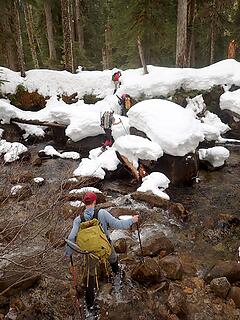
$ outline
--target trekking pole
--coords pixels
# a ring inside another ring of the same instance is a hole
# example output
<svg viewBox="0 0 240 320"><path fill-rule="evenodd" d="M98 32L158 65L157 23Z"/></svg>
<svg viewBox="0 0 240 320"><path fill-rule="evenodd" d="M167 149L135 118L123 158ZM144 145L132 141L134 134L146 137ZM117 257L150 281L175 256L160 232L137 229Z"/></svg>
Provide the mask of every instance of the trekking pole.
<svg viewBox="0 0 240 320"><path fill-rule="evenodd" d="M120 118L120 121L126 133L127 136L128 134L128 133L124 125L123 124L122 120Z"/></svg>
<svg viewBox="0 0 240 320"><path fill-rule="evenodd" d="M139 242L141 251L141 261L144 262L144 258L142 244L141 240L139 227L139 223L137 221L136 226L137 224L137 230Z"/></svg>
<svg viewBox="0 0 240 320"><path fill-rule="evenodd" d="M73 280L74 285L76 293L76 304L80 315L82 318L82 314L80 301L78 296L77 283L77 279L75 267L74 267L72 255L71 254L70 258L72 270Z"/></svg>

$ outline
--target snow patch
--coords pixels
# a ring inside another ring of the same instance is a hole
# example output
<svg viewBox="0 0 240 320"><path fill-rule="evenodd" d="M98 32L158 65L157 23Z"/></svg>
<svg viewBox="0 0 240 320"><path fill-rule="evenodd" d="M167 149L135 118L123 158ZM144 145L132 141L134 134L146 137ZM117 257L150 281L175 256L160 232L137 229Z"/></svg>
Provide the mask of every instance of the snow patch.
<svg viewBox="0 0 240 320"><path fill-rule="evenodd" d="M137 191L142 192L146 192L150 191L154 194L164 199L169 200L170 198L164 191L168 186L170 182L170 180L163 174L159 172L154 172L149 175L143 178L142 181L143 181L141 185L137 190Z"/></svg>
<svg viewBox="0 0 240 320"><path fill-rule="evenodd" d="M216 146L216 147L205 149L199 149L199 156L200 160L208 161L213 167L219 167L223 165L224 165L225 160L229 158L230 154L229 150L224 147L220 146Z"/></svg>

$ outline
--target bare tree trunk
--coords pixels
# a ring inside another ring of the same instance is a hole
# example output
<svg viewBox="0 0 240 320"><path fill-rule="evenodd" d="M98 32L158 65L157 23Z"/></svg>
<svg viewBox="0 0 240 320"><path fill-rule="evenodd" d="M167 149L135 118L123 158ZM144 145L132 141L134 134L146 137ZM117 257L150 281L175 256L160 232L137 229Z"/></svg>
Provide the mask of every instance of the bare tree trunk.
<svg viewBox="0 0 240 320"><path fill-rule="evenodd" d="M72 39L71 24L70 9L70 5L69 0L61 0L62 18L63 31L64 45L64 59L65 69L68 71L72 72L74 71L73 62L73 54Z"/></svg>
<svg viewBox="0 0 240 320"><path fill-rule="evenodd" d="M112 65L112 45L111 32L111 28L109 18L107 24L105 31L105 44L106 64L106 69L111 69Z"/></svg>
<svg viewBox="0 0 240 320"><path fill-rule="evenodd" d="M71 20L70 19L71 26L71 30L72 34L71 35L72 41L73 43L76 39L75 28L75 6L73 6L73 4L72 0L70 0L69 3L70 14Z"/></svg>
<svg viewBox="0 0 240 320"><path fill-rule="evenodd" d="M107 63L106 52L106 48L104 48L106 47L102 48L102 60L103 70L106 70L107 68Z"/></svg>
<svg viewBox="0 0 240 320"><path fill-rule="evenodd" d="M75 5L76 23L76 33L77 39L79 46L80 50L82 51L84 47L84 40L83 27L81 19L81 13L80 4L80 0L75 0Z"/></svg>
<svg viewBox="0 0 240 320"><path fill-rule="evenodd" d="M211 30L210 47L210 64L213 64L214 62L215 48L216 30L216 0L214 0L212 5L211 14Z"/></svg>
<svg viewBox="0 0 240 320"><path fill-rule="evenodd" d="M145 60L144 54L141 42L140 36L138 35L137 39L137 43L140 59L144 70L144 74L148 74L148 71L147 66Z"/></svg>
<svg viewBox="0 0 240 320"><path fill-rule="evenodd" d="M188 45L187 60L187 66L190 67L194 67L195 65L195 36L194 27L196 15L196 0L190 0L190 2L188 6L188 29L187 34L188 42L187 40Z"/></svg>
<svg viewBox="0 0 240 320"><path fill-rule="evenodd" d="M178 0L178 4L177 25L177 33L176 54L176 66L179 67L186 67L187 55L187 4L188 0Z"/></svg>
<svg viewBox="0 0 240 320"><path fill-rule="evenodd" d="M21 30L20 19L18 9L18 4L19 4L18 0L13 0L13 11L14 19L15 25L14 23L15 28L15 32L16 42L17 51L18 63L22 78L26 76L25 71L25 65L24 56L22 39Z"/></svg>
<svg viewBox="0 0 240 320"><path fill-rule="evenodd" d="M34 39L33 24L32 16L31 11L31 7L28 3L24 3L24 12L26 24L27 33L28 35L31 52L34 65L35 68L39 68L39 64L37 55L35 43Z"/></svg>
<svg viewBox="0 0 240 320"><path fill-rule="evenodd" d="M7 40L3 46L4 47L5 45L5 48L2 48L3 52L4 50L6 54L6 65L12 70L16 71L17 69L17 64L16 49L15 44L12 38L12 34L9 17L7 13L5 11L3 18L4 19L2 24L1 25L1 30L2 34L5 34L7 38Z"/></svg>
<svg viewBox="0 0 240 320"><path fill-rule="evenodd" d="M47 31L47 35L49 50L49 56L50 60L57 60L56 50L55 48L53 30L53 26L52 13L50 3L51 0L44 0L44 8L46 20Z"/></svg>

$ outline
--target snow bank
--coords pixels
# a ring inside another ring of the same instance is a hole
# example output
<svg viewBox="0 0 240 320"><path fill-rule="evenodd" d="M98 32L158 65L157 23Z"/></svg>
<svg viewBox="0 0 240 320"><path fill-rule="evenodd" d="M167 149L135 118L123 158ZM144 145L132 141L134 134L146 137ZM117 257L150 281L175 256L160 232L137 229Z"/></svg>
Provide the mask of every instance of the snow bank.
<svg viewBox="0 0 240 320"><path fill-rule="evenodd" d="M129 110L128 115L130 122L130 126L142 131L154 142L158 144L162 148L165 153L175 156L183 156L188 153L194 151L200 142L204 140L204 136L200 121L196 119L193 113L170 101L158 99L149 100L143 101L135 105Z"/></svg>
<svg viewBox="0 0 240 320"><path fill-rule="evenodd" d="M216 146L216 147L205 149L199 149L199 156L200 160L208 161L213 167L219 167L223 165L226 159L228 159L230 154L228 149L227 149L224 147L220 146Z"/></svg>
<svg viewBox="0 0 240 320"><path fill-rule="evenodd" d="M115 141L113 146L121 155L125 156L129 159L128 160L132 162L134 167L138 168L139 164L138 163L138 159L147 160L155 160L155 161L163 155L163 152L160 146L156 143L148 140L148 139L137 136L131 135L127 135L119 138Z"/></svg>
<svg viewBox="0 0 240 320"><path fill-rule="evenodd" d="M229 91L224 93L220 98L220 108L223 110L229 110L239 115L240 115L240 89L237 90L232 92Z"/></svg>
<svg viewBox="0 0 240 320"><path fill-rule="evenodd" d="M145 96L150 98L162 95L166 96L172 94L176 90L182 88L185 90L204 90L209 89L215 85L225 85L229 86L232 84L240 85L240 63L232 59L227 59L206 67L197 69L189 68L173 68L159 67L148 65L149 74L143 74L143 68L122 71L121 81L122 85L118 93L126 92L136 98L144 94ZM8 80L2 87L3 92L12 93L16 90L17 85L21 84L30 91L36 91L45 96L63 95L62 94L70 95L76 92L79 98L86 94L92 94L102 98L113 94L114 86L112 82L112 70L96 71L82 71L76 74L72 74L66 71L58 71L45 69L37 69L26 71L26 78L21 78L19 73L2 67L1 69L2 73L1 78Z"/></svg>
<svg viewBox="0 0 240 320"><path fill-rule="evenodd" d="M170 182L170 180L163 174L159 172L154 172L149 175L143 178L142 181L143 181L141 185L137 190L137 191L144 192L150 191L154 194L164 199L169 200L170 198L164 191L168 186Z"/></svg>

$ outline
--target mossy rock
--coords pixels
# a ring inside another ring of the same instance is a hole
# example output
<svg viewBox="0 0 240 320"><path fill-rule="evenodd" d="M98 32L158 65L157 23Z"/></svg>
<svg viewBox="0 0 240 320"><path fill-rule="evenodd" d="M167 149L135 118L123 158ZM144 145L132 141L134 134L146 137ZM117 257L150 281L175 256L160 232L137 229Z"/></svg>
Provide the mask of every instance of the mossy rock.
<svg viewBox="0 0 240 320"><path fill-rule="evenodd" d="M94 104L99 101L104 100L100 98L99 98L96 96L92 94L85 94L83 97L83 99L85 104Z"/></svg>
<svg viewBox="0 0 240 320"><path fill-rule="evenodd" d="M38 111L46 107L46 99L50 98L49 97L45 97L40 94L36 91L32 92L28 92L28 90L22 85L18 85L14 94L9 94L8 97L12 104L18 108L25 111Z"/></svg>

